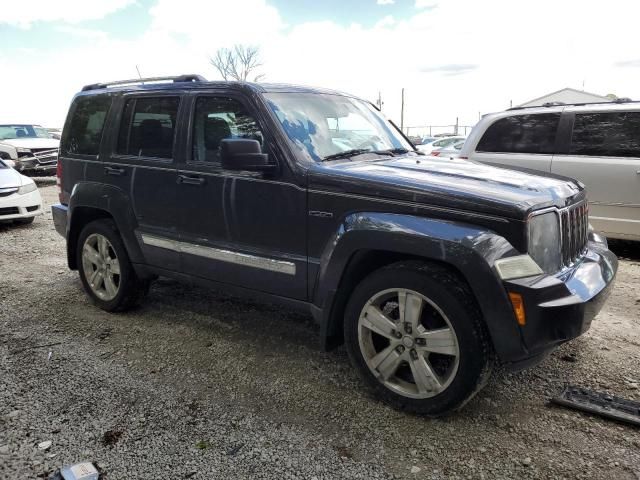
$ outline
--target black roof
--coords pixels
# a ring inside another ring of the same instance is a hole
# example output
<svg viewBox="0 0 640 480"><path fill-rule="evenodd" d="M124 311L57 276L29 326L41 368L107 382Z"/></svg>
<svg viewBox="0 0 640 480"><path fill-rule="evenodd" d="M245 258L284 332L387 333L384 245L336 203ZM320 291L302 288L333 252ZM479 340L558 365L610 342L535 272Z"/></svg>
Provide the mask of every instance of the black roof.
<svg viewBox="0 0 640 480"><path fill-rule="evenodd" d="M136 91L186 89L229 88L260 93L273 92L321 93L351 96L342 92L307 86L278 83L261 83L230 81L209 81L199 75L181 75L179 76L143 78L85 85L82 89L81 94L90 94L117 91Z"/></svg>

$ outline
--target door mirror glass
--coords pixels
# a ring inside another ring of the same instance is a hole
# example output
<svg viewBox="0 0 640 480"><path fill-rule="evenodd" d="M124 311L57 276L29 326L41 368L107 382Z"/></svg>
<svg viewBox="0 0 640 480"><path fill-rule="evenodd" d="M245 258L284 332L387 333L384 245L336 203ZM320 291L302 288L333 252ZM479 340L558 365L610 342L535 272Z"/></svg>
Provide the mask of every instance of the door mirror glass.
<svg viewBox="0 0 640 480"><path fill-rule="evenodd" d="M275 165L269 163L267 154L262 153L261 145L257 140L249 139L225 139L221 141L221 163L223 169L243 171L256 171L265 172L275 170Z"/></svg>

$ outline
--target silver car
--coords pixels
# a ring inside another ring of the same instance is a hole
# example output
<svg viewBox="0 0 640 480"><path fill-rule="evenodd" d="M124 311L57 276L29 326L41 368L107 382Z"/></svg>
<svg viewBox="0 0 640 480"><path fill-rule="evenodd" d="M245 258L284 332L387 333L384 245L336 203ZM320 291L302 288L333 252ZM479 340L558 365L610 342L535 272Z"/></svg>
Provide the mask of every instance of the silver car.
<svg viewBox="0 0 640 480"><path fill-rule="evenodd" d="M586 185L590 211L590 222L594 228L612 238L625 239L640 241L640 102L628 102L570 105L553 105L529 108L517 108L483 117L470 134L460 153L460 157L493 165L540 170L577 179Z"/></svg>

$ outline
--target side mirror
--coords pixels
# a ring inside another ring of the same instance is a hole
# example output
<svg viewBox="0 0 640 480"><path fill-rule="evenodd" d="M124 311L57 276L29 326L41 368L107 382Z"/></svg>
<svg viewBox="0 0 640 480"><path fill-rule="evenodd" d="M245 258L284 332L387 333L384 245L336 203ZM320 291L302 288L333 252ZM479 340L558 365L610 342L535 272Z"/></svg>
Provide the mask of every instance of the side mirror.
<svg viewBox="0 0 640 480"><path fill-rule="evenodd" d="M249 139L224 139L221 143L221 165L223 169L241 171L271 172L275 170L276 165L269 163L267 154L262 153L260 144L257 140Z"/></svg>

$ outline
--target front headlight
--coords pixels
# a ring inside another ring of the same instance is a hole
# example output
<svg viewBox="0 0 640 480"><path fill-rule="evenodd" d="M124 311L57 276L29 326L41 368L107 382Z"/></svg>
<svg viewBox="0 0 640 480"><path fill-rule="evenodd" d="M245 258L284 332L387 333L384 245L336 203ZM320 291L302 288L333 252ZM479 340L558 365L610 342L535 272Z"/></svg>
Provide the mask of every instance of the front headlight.
<svg viewBox="0 0 640 480"><path fill-rule="evenodd" d="M555 211L550 211L546 213L532 216L529 220L528 225L528 253L542 269L546 273L551 274L555 273L561 269L562 263L562 259L559 216Z"/></svg>
<svg viewBox="0 0 640 480"><path fill-rule="evenodd" d="M17 147L16 150L19 153L31 153L31 150L29 148Z"/></svg>
<svg viewBox="0 0 640 480"><path fill-rule="evenodd" d="M21 186L18 190L18 194L25 194L30 193L38 189L34 181L31 182Z"/></svg>

